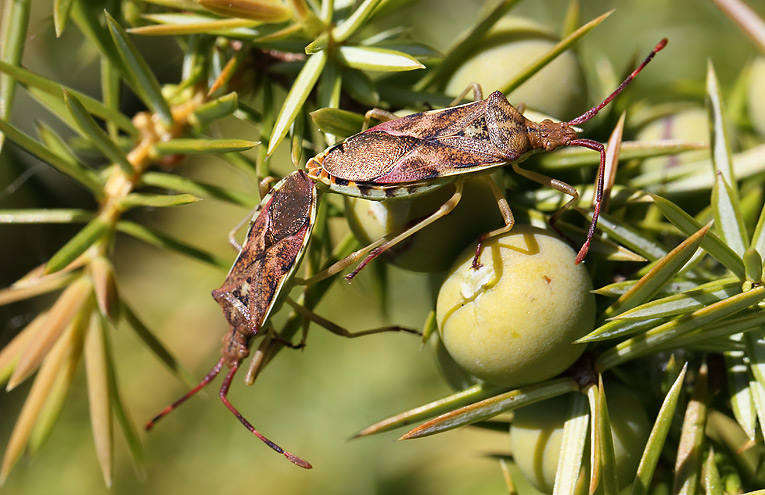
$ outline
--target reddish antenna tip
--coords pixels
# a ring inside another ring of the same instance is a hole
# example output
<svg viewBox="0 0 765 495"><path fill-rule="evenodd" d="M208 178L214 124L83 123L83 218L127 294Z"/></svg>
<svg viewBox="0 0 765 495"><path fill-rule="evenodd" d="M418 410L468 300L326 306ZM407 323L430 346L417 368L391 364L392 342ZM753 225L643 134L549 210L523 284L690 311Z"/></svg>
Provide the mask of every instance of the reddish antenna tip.
<svg viewBox="0 0 765 495"><path fill-rule="evenodd" d="M583 114L566 123L570 126L577 125L588 121L594 117L598 112L612 101L643 69L653 58L656 54L666 46L668 40L664 37L656 46L639 66L602 102L598 105L592 108Z"/></svg>
<svg viewBox="0 0 765 495"><path fill-rule="evenodd" d="M284 452L285 457L291 462L296 465L305 469L312 469L312 465L310 463L303 459L287 452Z"/></svg>

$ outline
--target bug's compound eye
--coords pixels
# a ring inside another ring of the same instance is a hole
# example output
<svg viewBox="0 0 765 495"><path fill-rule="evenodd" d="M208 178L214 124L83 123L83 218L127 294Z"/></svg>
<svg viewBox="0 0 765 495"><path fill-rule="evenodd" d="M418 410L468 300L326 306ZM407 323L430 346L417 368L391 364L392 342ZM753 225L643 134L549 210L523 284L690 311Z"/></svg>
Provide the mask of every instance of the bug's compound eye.
<svg viewBox="0 0 765 495"><path fill-rule="evenodd" d="M478 269L472 268L473 246L469 247L456 261L440 289L437 300L436 315L440 335L448 352L456 362L470 374L494 384L517 387L551 378L564 371L581 355L586 345L571 343L593 329L595 316L595 300L591 291L592 283L584 266L573 263L576 254L570 246L549 232L533 227L517 225L508 233L485 241Z"/></svg>
<svg viewBox="0 0 765 495"><path fill-rule="evenodd" d="M554 484L558 461L561 452L563 431L571 394L567 394L516 409L510 429L510 442L515 462L518 468L527 480L539 490L545 493L552 493ZM650 430L649 424L645 410L638 396L623 385L606 383L605 392L609 412L614 449L616 472L621 489L632 481ZM584 456L586 462L590 456Z"/></svg>
<svg viewBox="0 0 765 495"><path fill-rule="evenodd" d="M399 267L418 272L433 272L446 270L464 247L476 240L479 236L504 224L491 190L483 178L465 182L462 198L453 211L448 215L401 242L383 255L384 259ZM393 232L400 232L439 209L454 193L454 186L448 185L427 194L411 199L406 198L383 201L374 201L346 197L346 216L353 232L363 246Z"/></svg>
<svg viewBox="0 0 765 495"><path fill-rule="evenodd" d="M458 67L446 86L446 94L456 96L474 81L483 86L484 98L494 90L504 91L508 85L528 64L518 62L537 60L558 42L557 36L547 28L530 20L516 17L509 17L501 19L490 32L484 37L482 47ZM510 98L512 105L523 104L528 108L556 117L565 118L581 114L587 107L587 95L584 75L576 55L571 51L566 51L526 82L512 91Z"/></svg>

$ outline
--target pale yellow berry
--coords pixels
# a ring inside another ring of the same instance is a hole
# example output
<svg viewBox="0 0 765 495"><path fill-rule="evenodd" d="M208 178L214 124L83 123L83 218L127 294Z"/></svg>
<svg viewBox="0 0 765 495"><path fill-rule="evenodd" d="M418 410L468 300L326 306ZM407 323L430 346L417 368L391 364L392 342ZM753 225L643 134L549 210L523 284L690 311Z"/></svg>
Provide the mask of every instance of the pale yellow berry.
<svg viewBox="0 0 765 495"><path fill-rule="evenodd" d="M516 410L510 430L510 442L514 460L519 469L530 483L543 492L552 494L561 447L563 430L571 396L568 394L537 403ZM648 419L639 397L633 392L621 385L606 383L605 388L613 441L616 471L621 488L632 482L650 430Z"/></svg>
<svg viewBox="0 0 765 495"><path fill-rule="evenodd" d="M576 253L569 245L548 231L528 226L517 225L507 234L485 241L478 270L472 267L474 248L470 247L459 257L442 286L438 295L436 312L439 331L446 348L455 361L470 374L491 383L516 387L552 378L570 366L584 351L585 345L572 343L593 329L595 314L595 305L591 280L584 266L574 264Z"/></svg>

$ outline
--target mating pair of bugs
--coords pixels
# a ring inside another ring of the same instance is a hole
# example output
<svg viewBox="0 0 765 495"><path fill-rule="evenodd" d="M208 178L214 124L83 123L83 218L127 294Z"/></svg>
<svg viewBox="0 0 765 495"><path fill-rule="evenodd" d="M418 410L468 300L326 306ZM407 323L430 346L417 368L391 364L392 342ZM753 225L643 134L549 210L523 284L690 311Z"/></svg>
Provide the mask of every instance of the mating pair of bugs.
<svg viewBox="0 0 765 495"><path fill-rule="evenodd" d="M288 289L295 281L294 274L306 250L317 212L318 191L314 182L321 182L332 191L347 195L377 200L414 197L454 181L457 191L439 210L405 231L389 239L385 238L351 255L305 283L336 273L362 257L368 255L348 277L352 278L371 259L451 211L459 201L465 175L490 171L497 167L509 164L517 174L570 195L572 199L550 217L551 224L578 199L578 192L568 184L519 167L517 163L534 153L566 146L580 146L599 151L600 159L593 215L586 239L575 261L580 264L587 253L597 224L603 193L605 154L603 143L578 137L574 126L588 121L620 93L667 43L664 38L622 84L601 103L573 120L559 123L547 120L537 123L527 120L499 91L482 100L478 87L474 88L476 102L449 108L414 114L385 122L346 139L308 161L307 171L299 170L279 181L262 200L254 215L244 244L223 285L211 294L221 306L231 329L223 338L222 357L197 386L161 412L146 425L147 429L214 379L225 365L228 369L219 393L221 400L245 427L269 446L300 467L311 468L308 462L284 450L257 431L226 398L231 382L239 366L248 355L250 342L260 331L272 312L285 300L296 306L287 296ZM500 188L491 183L506 226L480 237L473 265L477 266L483 239L512 229L514 219ZM397 326L352 333L333 325L327 325L333 332L349 337L389 330L406 330Z"/></svg>

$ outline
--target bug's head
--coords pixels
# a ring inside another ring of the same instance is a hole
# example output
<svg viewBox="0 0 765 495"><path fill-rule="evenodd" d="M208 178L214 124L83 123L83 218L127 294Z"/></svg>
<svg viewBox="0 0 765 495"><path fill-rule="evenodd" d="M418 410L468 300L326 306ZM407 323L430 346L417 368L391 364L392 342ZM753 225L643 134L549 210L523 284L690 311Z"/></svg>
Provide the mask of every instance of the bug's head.
<svg viewBox="0 0 765 495"><path fill-rule="evenodd" d="M548 119L546 119L536 124L536 133L530 134L530 138L537 148L547 151L551 151L567 145L578 136L576 130L565 123L554 122ZM535 139L539 141L534 143Z"/></svg>
<svg viewBox="0 0 765 495"><path fill-rule="evenodd" d="M230 368L237 367L243 360L249 356L249 342L252 337L235 330L225 334L222 341L222 346L221 353L225 365Z"/></svg>
<svg viewBox="0 0 765 495"><path fill-rule="evenodd" d="M231 287L222 287L211 292L212 296L220 306L227 321L232 329L242 328L243 329L249 328L252 320L249 308L249 300L250 292L248 284L244 283L239 286Z"/></svg>

